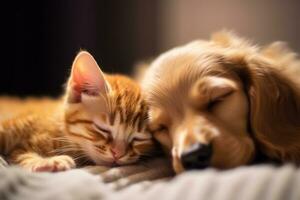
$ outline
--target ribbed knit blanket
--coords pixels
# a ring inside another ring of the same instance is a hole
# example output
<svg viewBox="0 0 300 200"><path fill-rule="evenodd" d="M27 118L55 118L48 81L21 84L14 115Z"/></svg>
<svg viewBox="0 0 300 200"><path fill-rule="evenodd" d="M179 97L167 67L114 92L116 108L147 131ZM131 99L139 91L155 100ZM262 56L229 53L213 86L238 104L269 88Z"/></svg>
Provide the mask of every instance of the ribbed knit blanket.
<svg viewBox="0 0 300 200"><path fill-rule="evenodd" d="M16 167L8 167L5 163L5 161L0 159L0 200L79 200L83 199L90 200L104 200L108 199L125 200L143 199L156 200L162 199L209 200L272 200L282 199L287 200L300 200L300 170L291 165L285 165L280 167L276 167L269 165L263 165L243 167L225 171L219 171L211 169L187 172L175 177L170 177L172 174L169 164L163 160L159 159L153 160L141 166L117 168L109 170L98 167L92 167L88 169L77 169L64 172L54 173L31 173Z"/></svg>

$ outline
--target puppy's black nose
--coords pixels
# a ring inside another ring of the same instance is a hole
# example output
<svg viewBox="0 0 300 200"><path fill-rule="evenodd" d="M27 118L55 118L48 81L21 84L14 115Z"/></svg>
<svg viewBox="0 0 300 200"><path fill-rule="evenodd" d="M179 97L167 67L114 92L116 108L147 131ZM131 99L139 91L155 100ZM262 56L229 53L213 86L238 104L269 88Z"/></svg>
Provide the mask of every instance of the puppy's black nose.
<svg viewBox="0 0 300 200"><path fill-rule="evenodd" d="M199 143L192 145L188 150L184 151L181 157L181 160L184 168L188 170L195 169L201 169L205 168L209 166L212 154L212 146L210 145L202 144Z"/></svg>

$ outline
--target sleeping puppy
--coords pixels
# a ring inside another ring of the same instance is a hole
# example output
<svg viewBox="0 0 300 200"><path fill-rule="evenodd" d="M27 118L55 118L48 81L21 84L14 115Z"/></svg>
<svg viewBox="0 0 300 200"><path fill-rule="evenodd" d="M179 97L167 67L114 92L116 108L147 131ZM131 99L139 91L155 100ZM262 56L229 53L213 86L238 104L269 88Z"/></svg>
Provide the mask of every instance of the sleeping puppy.
<svg viewBox="0 0 300 200"><path fill-rule="evenodd" d="M174 170L178 173L187 169L199 169L211 166L222 169L230 168L251 163L259 152L271 159L299 164L300 160L300 60L296 59L296 54L289 50L284 43L276 42L264 48L260 48L229 32L221 32L213 35L212 39L208 41L195 41L173 49L163 54L153 61L146 73L142 83L150 108L150 129L156 138L162 145L167 153L172 156Z"/></svg>

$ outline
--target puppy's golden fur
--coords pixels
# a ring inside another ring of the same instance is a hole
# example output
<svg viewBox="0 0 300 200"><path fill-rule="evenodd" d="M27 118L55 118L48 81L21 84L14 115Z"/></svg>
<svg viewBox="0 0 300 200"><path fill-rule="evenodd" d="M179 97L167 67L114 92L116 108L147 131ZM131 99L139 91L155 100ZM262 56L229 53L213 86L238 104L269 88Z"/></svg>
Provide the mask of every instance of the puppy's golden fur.
<svg viewBox="0 0 300 200"><path fill-rule="evenodd" d="M212 144L213 150L211 165L220 168L229 168L250 163L258 151L271 158L300 164L300 61L295 53L290 50L284 43L276 42L264 48L253 45L249 42L231 33L223 31L216 34L208 41L195 41L173 49L159 56L150 66L143 81L143 85L150 107L150 119L152 132L165 149L173 158L173 165L176 172L180 172L184 170L181 160L182 151L196 143Z"/></svg>

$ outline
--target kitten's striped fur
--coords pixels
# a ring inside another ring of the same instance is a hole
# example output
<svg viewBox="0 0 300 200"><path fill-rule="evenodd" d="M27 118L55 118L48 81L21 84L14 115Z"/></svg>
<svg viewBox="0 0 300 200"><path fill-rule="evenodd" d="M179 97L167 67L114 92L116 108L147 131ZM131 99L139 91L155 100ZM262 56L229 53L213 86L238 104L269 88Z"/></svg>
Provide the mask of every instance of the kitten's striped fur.
<svg viewBox="0 0 300 200"><path fill-rule="evenodd" d="M45 99L30 99L22 100L14 98L0 98L0 153L6 157L12 164L16 164L33 171L59 171L75 167L75 163L80 164L90 161L100 165L129 164L135 162L142 156L150 154L153 149L154 145L151 135L147 131L147 106L144 101L139 86L132 80L124 76L103 74L90 54L86 52L80 52L73 63L72 72L67 85L66 94L59 100Z"/></svg>

